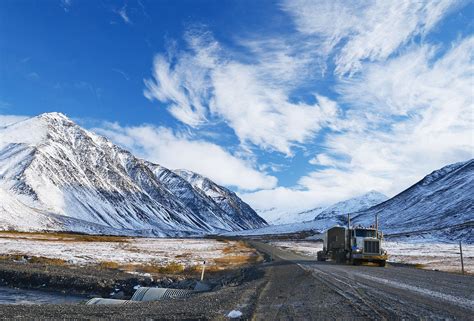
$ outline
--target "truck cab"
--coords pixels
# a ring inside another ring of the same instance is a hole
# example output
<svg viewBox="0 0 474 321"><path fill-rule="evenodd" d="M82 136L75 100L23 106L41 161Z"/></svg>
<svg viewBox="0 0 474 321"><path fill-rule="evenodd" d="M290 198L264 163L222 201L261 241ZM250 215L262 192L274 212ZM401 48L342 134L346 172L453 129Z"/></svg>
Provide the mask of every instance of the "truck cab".
<svg viewBox="0 0 474 321"><path fill-rule="evenodd" d="M388 257L387 253L382 247L383 235L378 228L378 219L376 216L375 225L368 227L350 225L350 218L348 215L348 227L336 226L328 229L324 235L324 241L323 250L317 253L317 261L324 261L330 259L339 263L350 263L357 265L363 262L370 262L378 264L380 266L385 266Z"/></svg>
<svg viewBox="0 0 474 321"><path fill-rule="evenodd" d="M387 258L387 253L382 247L383 235L377 229L373 228L356 227L349 229L350 255L350 259L353 264L357 264L363 261L374 262L384 266Z"/></svg>

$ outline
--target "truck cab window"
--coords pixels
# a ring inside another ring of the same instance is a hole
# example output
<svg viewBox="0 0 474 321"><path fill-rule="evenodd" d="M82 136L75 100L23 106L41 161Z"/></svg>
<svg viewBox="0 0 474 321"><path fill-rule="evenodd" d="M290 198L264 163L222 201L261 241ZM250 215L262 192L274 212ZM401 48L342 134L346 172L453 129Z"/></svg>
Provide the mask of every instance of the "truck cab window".
<svg viewBox="0 0 474 321"><path fill-rule="evenodd" d="M375 237L375 230L367 230L363 229L365 230L356 230L355 232L357 237Z"/></svg>

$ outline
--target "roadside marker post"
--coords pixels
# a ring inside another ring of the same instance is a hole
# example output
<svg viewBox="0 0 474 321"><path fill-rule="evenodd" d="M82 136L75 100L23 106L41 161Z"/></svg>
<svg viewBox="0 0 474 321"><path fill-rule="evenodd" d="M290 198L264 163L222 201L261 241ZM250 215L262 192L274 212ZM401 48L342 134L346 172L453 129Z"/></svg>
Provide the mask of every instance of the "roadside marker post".
<svg viewBox="0 0 474 321"><path fill-rule="evenodd" d="M465 274L464 267L463 258L462 245L461 241L459 241L460 254L461 260L461 264L462 272L463 276Z"/></svg>
<svg viewBox="0 0 474 321"><path fill-rule="evenodd" d="M201 277L201 281L205 280L204 279L205 269L206 261L203 261L202 272Z"/></svg>

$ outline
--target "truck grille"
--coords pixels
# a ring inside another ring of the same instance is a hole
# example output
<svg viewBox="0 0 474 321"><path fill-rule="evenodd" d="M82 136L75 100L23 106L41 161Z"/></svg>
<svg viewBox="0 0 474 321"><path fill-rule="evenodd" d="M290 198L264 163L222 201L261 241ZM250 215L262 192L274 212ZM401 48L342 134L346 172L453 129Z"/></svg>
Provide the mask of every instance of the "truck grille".
<svg viewBox="0 0 474 321"><path fill-rule="evenodd" d="M379 253L379 241L373 241L368 240L364 241L364 253Z"/></svg>

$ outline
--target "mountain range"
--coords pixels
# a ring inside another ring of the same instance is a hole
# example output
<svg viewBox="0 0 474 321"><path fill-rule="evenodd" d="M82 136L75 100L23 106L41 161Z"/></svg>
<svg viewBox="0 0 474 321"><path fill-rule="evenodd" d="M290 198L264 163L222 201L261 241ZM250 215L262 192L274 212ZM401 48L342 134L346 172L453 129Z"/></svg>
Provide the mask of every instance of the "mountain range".
<svg viewBox="0 0 474 321"><path fill-rule="evenodd" d="M372 224L376 213L379 217L379 225L387 234L416 235L424 235L451 240L462 239L470 243L474 243L474 159L449 165L431 173L415 184L392 198L368 209L351 213L353 223L367 225Z"/></svg>
<svg viewBox="0 0 474 321"><path fill-rule="evenodd" d="M258 228L268 225L251 207L246 204L233 192L196 173L183 170L174 171L138 158L131 153L115 145L107 139L84 129L60 113L47 113L0 128L0 229L33 230L63 230L92 233L169 236L197 235Z"/></svg>
<svg viewBox="0 0 474 321"><path fill-rule="evenodd" d="M275 225L298 223L305 222L320 218L324 219L339 216L337 215L350 213L367 209L388 199L386 195L376 191L371 191L362 195L345 200L331 205L327 207L317 207L302 211L281 210L277 208L263 209L256 209L257 213L265 219L269 223Z"/></svg>
<svg viewBox="0 0 474 321"><path fill-rule="evenodd" d="M414 239L445 241L463 240L468 243L474 244L474 159L449 165L429 174L409 188L389 199L382 194L375 192L353 199L337 203L323 210L317 208L311 214L317 214L313 220L265 227L255 230L244 231L230 234L251 235L295 233L305 231L320 233L335 225L345 226L347 222L347 214L351 215L351 225L369 226L375 223L375 216L378 215L379 226L384 233L393 239L415 240ZM365 199L375 202L372 206Z"/></svg>

